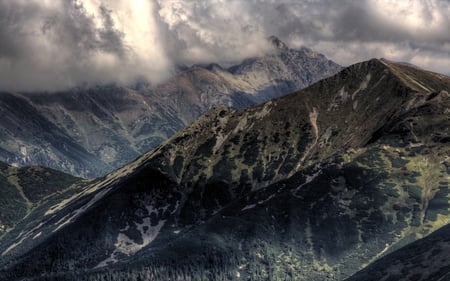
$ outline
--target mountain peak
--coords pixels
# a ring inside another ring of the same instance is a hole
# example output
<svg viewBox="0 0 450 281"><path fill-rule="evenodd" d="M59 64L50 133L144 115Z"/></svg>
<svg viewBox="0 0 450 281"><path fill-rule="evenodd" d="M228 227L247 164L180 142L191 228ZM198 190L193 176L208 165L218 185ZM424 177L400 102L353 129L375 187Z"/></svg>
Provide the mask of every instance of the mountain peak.
<svg viewBox="0 0 450 281"><path fill-rule="evenodd" d="M281 50L285 50L289 49L287 45L277 37L273 35L269 37L268 40L275 48L276 49Z"/></svg>

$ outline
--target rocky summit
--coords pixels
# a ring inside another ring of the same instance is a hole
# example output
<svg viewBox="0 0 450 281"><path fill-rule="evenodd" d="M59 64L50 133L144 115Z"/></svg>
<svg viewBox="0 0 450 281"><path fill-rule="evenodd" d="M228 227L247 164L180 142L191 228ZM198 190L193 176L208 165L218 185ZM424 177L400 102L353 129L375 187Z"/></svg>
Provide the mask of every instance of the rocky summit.
<svg viewBox="0 0 450 281"><path fill-rule="evenodd" d="M383 60L374 59L351 66L303 90L245 109L233 109L223 106L215 107L156 148L108 175L78 187L79 191L60 200L50 197L0 239L0 280L331 280L400 280L399 275L414 277L408 280L444 280L450 265L445 257L450 191L450 77ZM412 265L428 265L425 272L410 271ZM439 257L436 263L430 264L431 255ZM402 267L389 267L394 261Z"/></svg>
<svg viewBox="0 0 450 281"><path fill-rule="evenodd" d="M216 64L198 65L183 68L172 78L161 84L152 86L145 83L139 83L131 87L122 87L111 85L106 85L87 88L82 86L65 92L49 93L0 93L0 161L16 166L40 165L45 166L78 176L91 178L103 175L126 164L159 144L193 121L215 105L222 104L235 108L245 108L299 89L338 72L341 67L320 54L306 48L291 49L275 37L271 37L272 51L260 57L248 59L236 65L226 68Z"/></svg>

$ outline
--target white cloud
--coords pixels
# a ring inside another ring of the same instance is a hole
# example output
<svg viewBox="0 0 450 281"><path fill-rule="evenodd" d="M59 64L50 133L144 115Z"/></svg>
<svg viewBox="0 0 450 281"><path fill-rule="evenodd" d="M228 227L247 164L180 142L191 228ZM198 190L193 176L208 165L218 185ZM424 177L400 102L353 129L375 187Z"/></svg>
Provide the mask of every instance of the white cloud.
<svg viewBox="0 0 450 281"><path fill-rule="evenodd" d="M337 62L346 65L374 57L384 57L395 60L408 61L429 69L449 74L450 56L450 6L449 1L429 0L364 0L360 1L344 0L339 1L273 0L137 0L133 1L117 0L0 0L0 90L55 90L87 83L132 83L137 77L144 77L155 83L169 77L173 65L208 62L231 63L269 50L265 38L274 34L292 46L305 45L323 53Z"/></svg>
<svg viewBox="0 0 450 281"><path fill-rule="evenodd" d="M153 81L158 81L168 76L172 63L165 52L164 42L159 40L160 31L155 16L155 3L147 1L111 1L105 4L101 1L90 0L88 1L50 1L43 2L21 1L4 3L0 1L0 8L5 18L0 37L6 37L6 43L0 43L0 83L0 88L16 90L53 90L76 86L87 83L107 83L111 82L128 83L141 76L146 76Z"/></svg>
<svg viewBox="0 0 450 281"><path fill-rule="evenodd" d="M222 1L218 0L204 1L173 1L158 0L160 7L159 14L163 22L167 24L169 30L182 44L181 53L178 54L178 60L188 63L196 62L229 61L237 61L247 57L262 53L268 50L268 46L265 39L268 36L263 28L263 20L252 13L254 6L251 1Z"/></svg>

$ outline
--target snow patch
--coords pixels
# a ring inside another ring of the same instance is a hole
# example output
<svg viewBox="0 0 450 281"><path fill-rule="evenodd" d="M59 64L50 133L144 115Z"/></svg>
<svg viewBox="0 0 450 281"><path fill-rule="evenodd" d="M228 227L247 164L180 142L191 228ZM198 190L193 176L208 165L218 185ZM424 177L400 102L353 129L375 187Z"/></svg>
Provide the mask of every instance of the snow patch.
<svg viewBox="0 0 450 281"><path fill-rule="evenodd" d="M19 239L18 241L10 245L2 254L2 256L6 255L9 252L15 248L19 245L26 239L32 236L37 229L44 225L44 223L42 222L37 225L37 226L26 232L22 231L18 236L17 238ZM34 239L41 235L39 233L35 235L34 235L33 239Z"/></svg>
<svg viewBox="0 0 450 281"><path fill-rule="evenodd" d="M318 171L312 175L308 175L306 176L306 180L304 184L307 184L311 182L316 178L317 178L317 176L321 174L321 170Z"/></svg>
<svg viewBox="0 0 450 281"><path fill-rule="evenodd" d="M306 158L309 154L314 148L317 144L319 140L319 128L317 122L319 114L318 110L314 107L313 106L313 111L309 113L309 117L310 123L312 127L314 135L314 140L311 145L307 148L299 162L297 164L295 168L289 174L289 176L291 176L297 171L298 171L304 162Z"/></svg>
<svg viewBox="0 0 450 281"><path fill-rule="evenodd" d="M352 100L354 100L354 99L359 92L365 90L367 87L371 79L371 75L372 74L368 73L365 78L361 83L359 87L351 96Z"/></svg>
<svg viewBox="0 0 450 281"><path fill-rule="evenodd" d="M152 226L150 218L144 218L142 224L135 223L137 227L141 234L142 243L137 243L132 239L123 233L119 233L117 237L117 242L114 244L116 248L113 252L108 258L101 262L93 268L99 268L107 266L109 264L118 262L118 255L123 254L129 256L134 254L151 243L157 236L164 225L166 220L160 220L156 226Z"/></svg>
<svg viewBox="0 0 450 281"><path fill-rule="evenodd" d="M123 233L118 233L117 241L115 245L116 249L115 251L122 253L128 256L132 255L148 245L154 240L163 226L165 222L164 220L159 221L156 226L151 226L151 222L150 218L145 218L142 224L136 224L137 228L140 232L142 240L142 243L137 243L133 240Z"/></svg>
<svg viewBox="0 0 450 281"><path fill-rule="evenodd" d="M301 188L306 185L310 183L320 175L322 171L321 169L317 169L319 170L314 173L315 174L310 175L306 175L306 178L304 183L297 187L294 191L295 192L297 192Z"/></svg>
<svg viewBox="0 0 450 281"><path fill-rule="evenodd" d="M107 266L110 264L113 264L118 262L118 259L114 256L116 256L116 252L113 252L108 258L101 262L96 266L93 268L95 269Z"/></svg>
<svg viewBox="0 0 450 281"><path fill-rule="evenodd" d="M353 103L352 109L354 110L352 111L355 111L358 105L358 101L356 99Z"/></svg>
<svg viewBox="0 0 450 281"><path fill-rule="evenodd" d="M339 106L347 102L349 98L349 94L348 93L345 89L345 86L343 86L334 97L333 101L331 103L327 109L327 111L333 110L339 108Z"/></svg>
<svg viewBox="0 0 450 281"><path fill-rule="evenodd" d="M50 215L60 210L70 202L77 197L79 196L77 195L75 195L71 197L63 200L61 201L57 204L51 207L45 212L44 216Z"/></svg>
<svg viewBox="0 0 450 281"><path fill-rule="evenodd" d="M385 245L385 248L377 255L380 256L387 252L390 247L390 246L387 242Z"/></svg>
<svg viewBox="0 0 450 281"><path fill-rule="evenodd" d="M120 232L124 232L128 230L128 229L131 227L127 224L125 228L119 230Z"/></svg>
<svg viewBox="0 0 450 281"><path fill-rule="evenodd" d="M328 127L323 135L321 136L319 141L318 144L319 147L323 147L324 145L328 144L330 138L331 138L333 131L331 127Z"/></svg>
<svg viewBox="0 0 450 281"><path fill-rule="evenodd" d="M263 108L255 113L254 116L257 119L261 119L267 115L271 112L272 102L270 101L266 103Z"/></svg>
<svg viewBox="0 0 450 281"><path fill-rule="evenodd" d="M106 195L112 188L115 182L127 175L131 173L147 159L153 154L145 154L130 164L119 169L112 173L107 175L105 179L101 181L96 181L86 187L80 192L52 206L45 212L44 216L52 215L62 210L74 202L82 198L100 190L102 190L94 195L89 202L77 210L63 217L56 223L57 227L52 231L54 232L73 221L82 213ZM19 245L26 239L31 237L36 238L40 236L38 233L33 236L34 233L46 223L46 220L27 232L22 231L18 237L18 241L10 245L1 255L5 255Z"/></svg>
<svg viewBox="0 0 450 281"><path fill-rule="evenodd" d="M24 241L26 237L23 238L19 241L12 244L2 253L2 256L6 255L9 252L19 245Z"/></svg>
<svg viewBox="0 0 450 281"><path fill-rule="evenodd" d="M141 218L143 222L133 222L140 234L142 242L136 242L124 233L129 230L130 226L129 224L124 228L119 230L119 233L116 240L115 249L108 258L99 263L99 264L93 268L99 268L107 266L107 265L117 263L121 255L131 256L147 246L155 239L167 220L160 219L156 225L152 225L151 216L158 216L163 213L166 212L170 205L158 208L153 207L153 205L146 204L145 207L147 214ZM181 202L177 201L174 209L171 213L175 213L180 203ZM181 231L177 230L173 232L177 234Z"/></svg>
<svg viewBox="0 0 450 281"><path fill-rule="evenodd" d="M45 212L45 216L53 214L61 210L67 206L72 202L82 197L86 196L95 192L103 188L104 188L102 192L103 196L106 192L104 191L107 190L108 192L111 187L111 183L113 182L114 178L110 178L110 179L107 178L106 180L92 185L88 187L84 190L83 191L63 200L57 204L51 207ZM107 186L110 185L109 187Z"/></svg>
<svg viewBox="0 0 450 281"><path fill-rule="evenodd" d="M349 95L348 97L348 93L349 92L345 91L345 86L344 86L339 90L338 94L341 99L341 100L344 104L348 99Z"/></svg>
<svg viewBox="0 0 450 281"><path fill-rule="evenodd" d="M271 194L270 196L265 199L259 200L257 203L248 205L241 209L241 211L249 210L250 209L254 208L259 205L261 205L267 202L276 196L274 195L276 194Z"/></svg>
<svg viewBox="0 0 450 281"><path fill-rule="evenodd" d="M268 198L258 201L258 205L264 204L265 203L275 197L275 194L271 194Z"/></svg>
<svg viewBox="0 0 450 281"><path fill-rule="evenodd" d="M386 76L384 73L381 78L373 85L372 89L377 87L382 81L383 80L387 77Z"/></svg>
<svg viewBox="0 0 450 281"><path fill-rule="evenodd" d="M71 203L83 197L96 192L97 191L103 189L109 190L113 185L115 181L119 180L125 176L130 174L147 159L148 155L145 154L133 162L128 165L121 168L107 175L105 179L101 181L97 181L88 186L82 191L58 203L51 207L45 212L45 216L53 214L61 210L66 207ZM106 195L106 192L101 194Z"/></svg>
<svg viewBox="0 0 450 281"><path fill-rule="evenodd" d="M27 156L28 155L26 146L21 145L20 148L20 153L24 158L24 160Z"/></svg>
<svg viewBox="0 0 450 281"><path fill-rule="evenodd" d="M245 128L247 124L247 117L245 116L243 116L239 121L234 130L233 129L233 134L237 134L239 131L243 131Z"/></svg>
<svg viewBox="0 0 450 281"><path fill-rule="evenodd" d="M229 134L223 135L225 134L219 133L216 137L216 142L212 150L213 150L213 154L216 154L219 149L221 148L225 140L228 138Z"/></svg>
<svg viewBox="0 0 450 281"><path fill-rule="evenodd" d="M409 81L418 86L424 90L428 92L432 92L432 90L430 90L430 89L426 87L418 81L413 78L410 76L406 74L405 75L405 76Z"/></svg>
<svg viewBox="0 0 450 281"><path fill-rule="evenodd" d="M243 211L251 209L256 207L258 205L256 204L250 204L252 205L248 205L241 209L241 211Z"/></svg>

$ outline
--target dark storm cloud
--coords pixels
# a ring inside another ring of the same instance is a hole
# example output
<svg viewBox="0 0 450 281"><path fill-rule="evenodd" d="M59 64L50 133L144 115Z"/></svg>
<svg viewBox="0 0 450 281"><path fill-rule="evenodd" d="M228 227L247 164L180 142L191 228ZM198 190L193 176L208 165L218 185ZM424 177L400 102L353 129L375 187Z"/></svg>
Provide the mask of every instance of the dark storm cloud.
<svg viewBox="0 0 450 281"><path fill-rule="evenodd" d="M120 54L124 54L124 46L122 42L123 34L114 28L114 24L111 19L109 10L104 7L100 7L104 27L100 28L96 28L91 17L87 14L82 5L72 1L62 1L59 9L55 10L47 7L43 7L36 3L28 3L24 5L22 1L6 1L0 3L0 16L1 20L0 31L0 56L8 58L15 57L21 58L23 56L39 56L39 49L35 49L35 43L39 43L40 40L47 40L60 47L70 47L70 51L74 54L74 59L78 60L93 51L97 50Z"/></svg>
<svg viewBox="0 0 450 281"><path fill-rule="evenodd" d="M345 65L375 57L386 57L394 60L407 61L423 67L448 74L450 62L450 6L449 1L429 0L360 0L315 0L282 1L268 0L138 0L134 1L116 0L16 0L0 0L0 88L18 90L60 89L86 83L118 82L129 83L139 77L145 77L155 83L169 76L175 64L189 64L203 62L231 63L269 51L265 38L273 34L295 47L306 45Z"/></svg>
<svg viewBox="0 0 450 281"><path fill-rule="evenodd" d="M101 49L107 52L115 53L120 56L124 56L126 48L123 43L124 33L116 29L114 22L111 16L112 11L102 5L100 8L100 12L102 19L104 27L98 31L99 35L98 46Z"/></svg>
<svg viewBox="0 0 450 281"><path fill-rule="evenodd" d="M29 15L33 13L33 11L41 8L37 5L31 5L18 9L17 5L12 1L0 2L0 57L12 58L20 56L26 50L26 46L20 44L22 40L26 38L27 34L26 35L21 24L25 22L29 19Z"/></svg>

